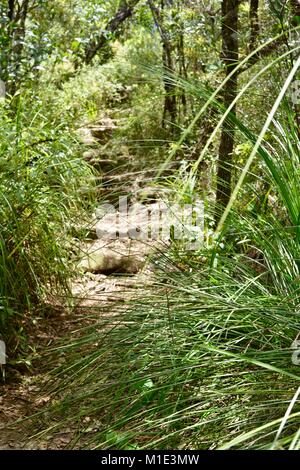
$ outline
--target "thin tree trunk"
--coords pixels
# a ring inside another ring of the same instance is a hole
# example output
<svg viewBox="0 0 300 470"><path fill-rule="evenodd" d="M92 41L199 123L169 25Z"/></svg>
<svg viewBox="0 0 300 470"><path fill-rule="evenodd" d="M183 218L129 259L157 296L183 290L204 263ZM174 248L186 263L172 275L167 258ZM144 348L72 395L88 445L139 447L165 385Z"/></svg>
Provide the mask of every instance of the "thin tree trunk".
<svg viewBox="0 0 300 470"><path fill-rule="evenodd" d="M11 23L13 21L15 8L15 0L8 0L8 13L7 15L10 22Z"/></svg>
<svg viewBox="0 0 300 470"><path fill-rule="evenodd" d="M250 0L250 37L249 52L251 52L255 50L257 46L257 42L260 30L259 18L258 13L259 4L259 0Z"/></svg>
<svg viewBox="0 0 300 470"><path fill-rule="evenodd" d="M232 174L232 154L234 149L235 127L233 123L229 124L228 119L223 125L221 135L217 172L217 185L216 202L217 208L216 219L218 222L219 212L226 207L230 199L231 194ZM238 12L239 0L222 0L222 59L226 69L226 77L228 77L237 64L239 56L238 31ZM223 102L226 109L229 107L237 95L237 85L238 73L234 73L224 86L223 93ZM232 117L236 116L236 108L234 107L231 112Z"/></svg>
<svg viewBox="0 0 300 470"><path fill-rule="evenodd" d="M162 14L161 13L152 0L148 0L148 3L151 10L154 21L160 35L163 47L163 53L162 58L164 73L164 85L165 91L164 106L162 122L162 127L166 129L168 117L172 124L176 124L177 116L176 88L168 76L171 73L175 71L172 55L173 51L173 47L170 40L168 32L164 27ZM161 0L161 9L164 10L164 0Z"/></svg>
<svg viewBox="0 0 300 470"><path fill-rule="evenodd" d="M180 76L187 80L187 72L185 54L185 50L184 33L182 30L180 33L178 45L179 68L179 70ZM180 91L181 99L183 110L183 115L185 115L187 111L187 101L185 93L184 86Z"/></svg>
<svg viewBox="0 0 300 470"><path fill-rule="evenodd" d="M162 127L166 129L168 117L172 125L176 123L177 117L177 107L175 91L176 90L175 85L171 81L169 77L165 77L164 81L165 93L164 107L162 123ZM163 44L163 64L164 70L170 73L174 72L174 69L172 57L172 50L169 46L169 44Z"/></svg>
<svg viewBox="0 0 300 470"><path fill-rule="evenodd" d="M0 77L4 82L7 89L7 83L9 75L9 67L11 63L12 46L13 36L13 23L15 8L15 0L8 0L7 9L7 14L8 22L6 28L6 32L5 37L0 56Z"/></svg>
<svg viewBox="0 0 300 470"><path fill-rule="evenodd" d="M2 73L6 84L6 90L9 95L14 95L18 89L21 81L20 70L22 59L22 55L24 47L24 42L26 34L26 21L28 14L30 0L24 0L21 2L17 2L14 0L8 0L7 9L7 16L9 20L7 26L7 40L5 48L6 52L4 59L3 69Z"/></svg>
<svg viewBox="0 0 300 470"><path fill-rule="evenodd" d="M24 0L20 9L17 13L18 15L18 23L14 32L14 44L12 52L12 58L14 65L14 71L15 79L11 83L9 89L11 95L15 94L19 87L21 78L20 75L20 70L22 55L24 47L24 41L26 33L26 25L25 25L28 13L29 4L29 0Z"/></svg>

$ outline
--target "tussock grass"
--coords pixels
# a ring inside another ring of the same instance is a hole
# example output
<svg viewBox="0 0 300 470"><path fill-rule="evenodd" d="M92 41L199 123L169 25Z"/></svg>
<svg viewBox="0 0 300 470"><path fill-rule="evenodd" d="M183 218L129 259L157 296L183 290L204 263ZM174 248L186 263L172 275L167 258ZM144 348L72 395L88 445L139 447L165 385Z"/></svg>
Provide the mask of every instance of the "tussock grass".
<svg viewBox="0 0 300 470"><path fill-rule="evenodd" d="M295 62L274 101L260 133L256 135L249 125L238 119L234 120L241 143L248 142L250 150L242 169L236 164L237 182L232 198L221 219L216 233L212 235L207 230L203 249L193 254L183 254L175 245L171 252L161 257L158 267L156 285L128 304L128 309L110 318L105 316L90 327L83 330L81 336L68 341L50 354L68 354L68 361L53 371L53 391L57 401L47 416L55 416L59 421L47 429L47 423L42 433L76 423L79 437L71 444L86 448L153 449L179 448L214 449L300 449L299 418L299 367L295 342L299 335L299 278L299 173L299 137L291 104L285 97L289 85L297 75L299 63ZM224 82L205 103L170 154L160 171L159 176L209 106L222 111L217 98ZM195 164L186 185L190 187L200 162L208 148L208 142ZM222 116L211 139L215 137L222 122L232 119L229 108ZM261 181L269 183L267 194L260 194ZM239 94L237 102L249 88L246 84ZM245 183L250 196L245 197ZM257 71L252 83L261 75ZM184 188L180 187L180 193L185 194Z"/></svg>
<svg viewBox="0 0 300 470"><path fill-rule="evenodd" d="M67 228L71 221L80 214L84 215L84 208L88 203L91 186L89 181L92 174L91 170L78 154L76 139L62 126L55 126L49 115L45 117L39 104L29 109L26 94L20 101L13 115L9 105L3 105L0 121L1 142L0 147L0 323L0 337L8 342L8 353L11 358L14 353L14 347L25 346L23 335L24 321L35 321L35 316L39 315L47 294L51 292L54 296L68 291L68 278L72 272L70 261L69 244Z"/></svg>

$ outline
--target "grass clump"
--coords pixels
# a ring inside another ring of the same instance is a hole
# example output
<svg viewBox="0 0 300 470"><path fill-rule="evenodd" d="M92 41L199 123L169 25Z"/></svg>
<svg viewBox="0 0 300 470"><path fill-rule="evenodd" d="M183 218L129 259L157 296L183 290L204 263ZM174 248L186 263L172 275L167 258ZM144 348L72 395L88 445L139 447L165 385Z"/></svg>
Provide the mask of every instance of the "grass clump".
<svg viewBox="0 0 300 470"><path fill-rule="evenodd" d="M82 448L157 449L175 448L180 449L299 449L299 334L300 328L299 303L299 200L298 193L299 139L293 110L286 106L281 91L258 139L239 119L234 120L242 143L249 142L248 171L242 170L236 165L238 185L230 209L220 225L217 237L211 230L211 210L206 221L205 245L199 252L182 256L180 248L160 257L155 286L144 291L117 315L100 317L94 325L84 329L79 337L59 347L58 354L68 353L67 363L55 370L53 375L58 401L51 411L60 420L50 431L76 423L79 436L71 443ZM195 164L190 179L177 191L184 195L195 175L202 155ZM250 172L250 165L255 156L255 172Z"/></svg>
<svg viewBox="0 0 300 470"><path fill-rule="evenodd" d="M46 294L57 295L68 290L68 278L72 271L70 260L70 252L67 228L74 218L83 215L88 203L92 172L78 152L78 145L71 131L64 126L55 126L49 115L43 115L43 107L38 105L29 107L32 98L24 96L19 101L16 112L4 104L0 120L1 141L0 150L0 228L0 313L1 339L6 340L8 344L8 349L11 356L21 337L24 324L28 320L32 322L44 303Z"/></svg>

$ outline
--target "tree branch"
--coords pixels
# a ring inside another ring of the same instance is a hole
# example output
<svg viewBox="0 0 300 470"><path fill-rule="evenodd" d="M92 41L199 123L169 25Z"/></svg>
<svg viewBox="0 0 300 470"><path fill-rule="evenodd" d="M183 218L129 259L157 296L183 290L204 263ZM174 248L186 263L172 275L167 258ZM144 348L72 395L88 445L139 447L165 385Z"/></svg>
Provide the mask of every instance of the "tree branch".
<svg viewBox="0 0 300 470"><path fill-rule="evenodd" d="M133 14L133 10L140 0L130 0L126 1L122 1L115 15L106 25L103 31L89 42L85 49L84 57L84 61L87 65L91 63L94 58L100 50L108 42L108 37L116 32L123 22Z"/></svg>

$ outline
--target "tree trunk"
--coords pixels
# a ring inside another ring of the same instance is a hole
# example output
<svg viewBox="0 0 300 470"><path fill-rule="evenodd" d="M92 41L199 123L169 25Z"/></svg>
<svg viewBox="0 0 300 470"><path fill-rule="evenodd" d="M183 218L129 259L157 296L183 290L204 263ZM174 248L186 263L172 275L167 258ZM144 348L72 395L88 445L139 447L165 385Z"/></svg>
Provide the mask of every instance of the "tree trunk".
<svg viewBox="0 0 300 470"><path fill-rule="evenodd" d="M9 19L11 25L12 20L13 22L15 7L15 0L8 0L8 13L7 15Z"/></svg>
<svg viewBox="0 0 300 470"><path fill-rule="evenodd" d="M172 127L176 123L177 117L177 111L176 94L175 96L176 89L174 83L172 83L169 77L165 75L164 82L165 93L164 106L163 117L162 122L162 126L165 130L167 127L168 118L170 120ZM163 62L164 72L170 73L174 72L174 69L172 57L172 50L169 46L169 44L163 44Z"/></svg>
<svg viewBox="0 0 300 470"><path fill-rule="evenodd" d="M10 94L14 95L19 88L21 79L20 74L20 70L22 55L24 47L24 41L26 33L26 25L25 25L28 13L29 4L29 0L24 0L20 9L18 13L18 22L14 32L14 44L12 52L12 58L14 65L14 71L15 79L11 82L10 89Z"/></svg>
<svg viewBox="0 0 300 470"><path fill-rule="evenodd" d="M188 76L187 72L185 54L185 46L184 35L184 31L181 31L179 35L178 48L179 73L181 77L182 77L186 80L187 80ZM187 112L187 101L185 93L184 86L180 91L181 100L183 109L183 116L185 116Z"/></svg>
<svg viewBox="0 0 300 470"><path fill-rule="evenodd" d="M168 75L169 74L175 72L175 67L173 63L173 47L167 31L164 26L163 16L152 0L147 0L150 7L154 21L160 35L163 47L163 53L162 60L163 64L164 82L165 93L164 102L164 107L162 121L162 127L166 130L168 118L171 122L172 128L173 129L177 119L176 87ZM163 10L165 5L164 0L161 0L161 9Z"/></svg>
<svg viewBox="0 0 300 470"><path fill-rule="evenodd" d="M3 70L2 72L6 86L7 94L14 95L18 89L21 81L20 72L20 68L22 60L22 55L24 47L24 43L26 32L26 20L27 18L30 0L24 0L21 2L17 2L14 0L8 0L7 9L7 16L9 20L7 26L7 41L5 47L6 53L4 59Z"/></svg>
<svg viewBox="0 0 300 470"><path fill-rule="evenodd" d="M218 221L220 211L227 206L231 195L232 171L232 155L234 148L235 126L227 120L223 124L219 149L219 153L217 173L217 182L216 205L217 208L216 219ZM222 0L222 58L226 71L227 78L237 64L239 56L238 35L238 12L239 0ZM237 85L238 73L234 73L224 86L223 91L223 101L225 109L229 107L237 95ZM236 117L236 108L234 107L231 112L232 117Z"/></svg>
<svg viewBox="0 0 300 470"><path fill-rule="evenodd" d="M250 37L249 52L251 52L255 50L257 46L257 42L260 30L259 18L258 13L259 4L259 0L250 0Z"/></svg>

